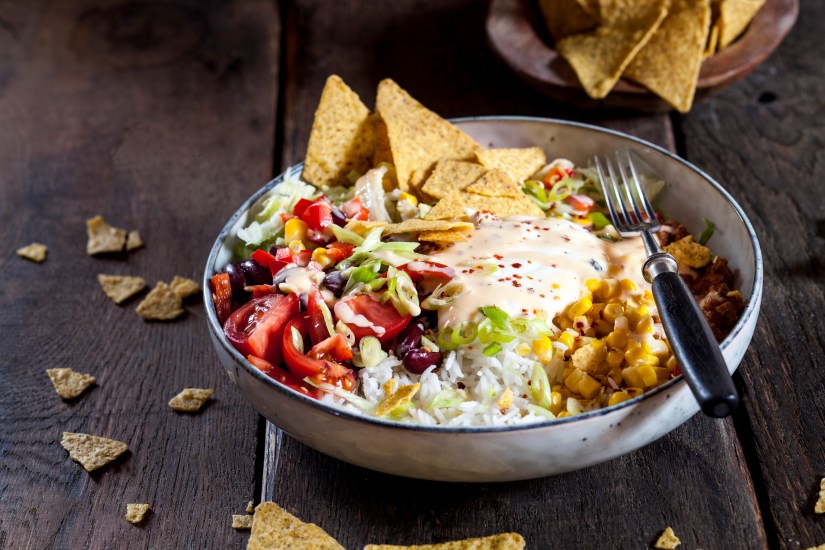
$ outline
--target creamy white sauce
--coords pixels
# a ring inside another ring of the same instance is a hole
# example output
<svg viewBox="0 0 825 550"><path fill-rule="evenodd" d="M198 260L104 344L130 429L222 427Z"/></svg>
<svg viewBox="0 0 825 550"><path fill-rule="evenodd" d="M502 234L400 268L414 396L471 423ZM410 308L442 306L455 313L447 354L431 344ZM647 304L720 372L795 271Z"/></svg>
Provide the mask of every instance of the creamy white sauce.
<svg viewBox="0 0 825 550"><path fill-rule="evenodd" d="M456 272L456 280L465 286L466 291L449 305L439 309L439 326L454 325L462 321L479 319L479 306L496 305L513 317L544 317L549 321L587 292L585 282L589 279L617 278L633 280L641 291L649 287L642 276L642 265L646 256L641 238L632 238L612 243L599 238L578 224L560 219L509 218L503 221L488 220L481 223L467 241L454 244L445 250L432 255L432 260L452 267ZM499 269L489 274L490 264Z"/></svg>
<svg viewBox="0 0 825 550"><path fill-rule="evenodd" d="M318 270L305 267L295 267L284 271L283 282L279 283L278 287L281 292L299 294L308 292L314 288L319 287L324 278L324 273Z"/></svg>
<svg viewBox="0 0 825 550"><path fill-rule="evenodd" d="M371 323L364 315L356 314L349 306L346 300L340 300L334 306L334 312L337 319L344 323L356 326L370 329L374 332L376 336L380 337L384 335L386 331L384 327Z"/></svg>

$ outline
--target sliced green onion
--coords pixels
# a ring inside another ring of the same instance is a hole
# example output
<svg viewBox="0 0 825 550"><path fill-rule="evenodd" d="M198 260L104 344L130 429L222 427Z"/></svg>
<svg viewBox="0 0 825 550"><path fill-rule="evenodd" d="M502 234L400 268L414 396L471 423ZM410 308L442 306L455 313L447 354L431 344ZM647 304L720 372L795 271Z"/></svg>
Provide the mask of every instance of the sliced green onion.
<svg viewBox="0 0 825 550"><path fill-rule="evenodd" d="M452 408L456 407L467 400L462 393L452 388L447 388L440 391L432 400L429 405L429 408L433 409Z"/></svg>
<svg viewBox="0 0 825 550"><path fill-rule="evenodd" d="M548 194L549 201L554 202L562 201L573 193L574 181L570 178L563 178L563 179L555 183Z"/></svg>
<svg viewBox="0 0 825 550"><path fill-rule="evenodd" d="M495 327L504 329L508 328L507 325L510 318L506 312L496 306L482 306L480 310L493 324Z"/></svg>
<svg viewBox="0 0 825 550"><path fill-rule="evenodd" d="M304 354L304 345L303 338L298 330L293 326L291 330L292 343L295 348L300 354Z"/></svg>
<svg viewBox="0 0 825 550"><path fill-rule="evenodd" d="M462 322L451 330L451 341L457 345L465 345L475 340L478 334L477 325L472 322Z"/></svg>
<svg viewBox="0 0 825 550"><path fill-rule="evenodd" d="M366 282L366 286L370 291L377 292L387 284L387 278L379 277L367 283Z"/></svg>
<svg viewBox="0 0 825 550"><path fill-rule="evenodd" d="M383 230L383 226L379 226L372 229L367 235L364 239L363 243L358 247L358 252L369 252L375 249L381 242L381 238Z"/></svg>
<svg viewBox="0 0 825 550"><path fill-rule="evenodd" d="M528 327L528 323L527 319L521 318L511 319L510 324L511 326L516 333L523 333Z"/></svg>
<svg viewBox="0 0 825 550"><path fill-rule="evenodd" d="M453 279L444 285L440 286L427 297L421 304L422 309L435 310L452 302L457 297L463 294L466 290L464 286L455 279Z"/></svg>
<svg viewBox="0 0 825 550"><path fill-rule="evenodd" d="M539 336L550 336L553 332L549 325L543 320L538 318L533 318L528 321L530 327L535 334Z"/></svg>
<svg viewBox="0 0 825 550"><path fill-rule="evenodd" d="M457 349L458 344L454 343L451 338L452 330L448 327L440 332L437 337L436 342L440 349L451 351Z"/></svg>
<svg viewBox="0 0 825 550"><path fill-rule="evenodd" d="M317 383L307 376L303 381L311 386L312 386L342 398L363 411L371 414L375 412L376 405L363 398L334 385L327 383Z"/></svg>
<svg viewBox="0 0 825 550"><path fill-rule="evenodd" d="M555 419L556 417L552 412L542 407L532 404L527 404L527 410L531 413L536 416L543 417L549 419Z"/></svg>
<svg viewBox="0 0 825 550"><path fill-rule="evenodd" d="M354 170L350 170L346 176L347 180L352 184L354 185L361 176L358 172Z"/></svg>
<svg viewBox="0 0 825 550"><path fill-rule="evenodd" d="M500 343L494 342L485 347L483 351L483 354L488 357L492 357L498 353L503 349Z"/></svg>
<svg viewBox="0 0 825 550"><path fill-rule="evenodd" d="M371 336L367 336L361 339L359 346L362 364L367 368L371 368L377 365L387 357L387 353L382 350L380 342L376 337Z"/></svg>
<svg viewBox="0 0 825 550"><path fill-rule="evenodd" d="M414 252L419 245L419 243L415 242L406 242L396 241L394 242L383 242L375 247L372 251L385 250L395 252Z"/></svg>
<svg viewBox="0 0 825 550"><path fill-rule="evenodd" d="M401 315L409 315L416 316L420 314L421 310L417 291L414 284L409 276L406 272L390 267L387 273L388 284L388 288L381 300L383 302L389 300Z"/></svg>
<svg viewBox="0 0 825 550"><path fill-rule="evenodd" d="M697 242L702 245L706 244L712 236L715 230L715 225L712 221L708 219L704 219L705 227L698 237L696 241Z"/></svg>
<svg viewBox="0 0 825 550"><path fill-rule="evenodd" d="M600 230L604 228L611 223L609 219L601 212L592 212L587 216L593 224L595 230Z"/></svg>
<svg viewBox="0 0 825 550"><path fill-rule="evenodd" d="M364 242L364 238L356 233L334 224L331 225L334 236L338 241L359 246Z"/></svg>
<svg viewBox="0 0 825 550"><path fill-rule="evenodd" d="M530 196L535 198L539 201L545 203L547 202L547 195L543 183L535 180L527 180L523 188L523 191Z"/></svg>
<svg viewBox="0 0 825 550"><path fill-rule="evenodd" d="M377 278L380 267L380 262L376 261L371 261L365 263L351 271L351 272L343 293L348 293L352 288L359 284L368 283Z"/></svg>
<svg viewBox="0 0 825 550"><path fill-rule="evenodd" d="M421 342L421 347L429 351L436 352L440 351L439 346L427 337L422 335L420 342Z"/></svg>
<svg viewBox="0 0 825 550"><path fill-rule="evenodd" d="M317 300L317 305L321 311L327 331L328 331L329 336L333 336L336 334L333 323L331 313L327 305L322 299Z"/></svg>
<svg viewBox="0 0 825 550"><path fill-rule="evenodd" d="M545 409L549 410L551 406L551 386L546 372L540 363L536 363L532 370L530 384L530 391L537 405Z"/></svg>
<svg viewBox="0 0 825 550"><path fill-rule="evenodd" d="M335 326L335 332L344 336L350 346L354 346L356 341L355 336L353 332L346 324L339 320Z"/></svg>

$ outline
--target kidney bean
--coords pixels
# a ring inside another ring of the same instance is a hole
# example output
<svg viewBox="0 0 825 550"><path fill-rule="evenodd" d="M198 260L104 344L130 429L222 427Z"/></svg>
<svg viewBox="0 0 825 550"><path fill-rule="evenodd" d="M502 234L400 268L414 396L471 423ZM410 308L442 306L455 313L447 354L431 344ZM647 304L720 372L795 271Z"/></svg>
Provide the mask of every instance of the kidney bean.
<svg viewBox="0 0 825 550"><path fill-rule="evenodd" d="M248 286L262 284L272 284L272 276L271 271L252 259L241 262L240 266L244 273L246 280Z"/></svg>
<svg viewBox="0 0 825 550"><path fill-rule="evenodd" d="M411 373L420 374L424 372L430 366L439 364L442 360L442 352L432 352L419 348L417 349L410 349L403 358L404 367Z"/></svg>
<svg viewBox="0 0 825 550"><path fill-rule="evenodd" d="M334 224L343 227L347 224L347 219L345 215L337 208L332 208L331 213L332 219Z"/></svg>
<svg viewBox="0 0 825 550"><path fill-rule="evenodd" d="M336 298L340 298L342 295L346 285L346 282L339 271L332 271L326 275L323 281L324 287L332 292Z"/></svg>
<svg viewBox="0 0 825 550"><path fill-rule="evenodd" d="M396 356L404 360L406 356L411 350L420 348L420 344L424 329L423 323L415 322L408 325L400 335L395 350Z"/></svg>
<svg viewBox="0 0 825 550"><path fill-rule="evenodd" d="M224 272L229 275L233 299L239 303L244 303L249 300L250 294L243 289L247 286L245 274L239 263L230 263L224 268Z"/></svg>

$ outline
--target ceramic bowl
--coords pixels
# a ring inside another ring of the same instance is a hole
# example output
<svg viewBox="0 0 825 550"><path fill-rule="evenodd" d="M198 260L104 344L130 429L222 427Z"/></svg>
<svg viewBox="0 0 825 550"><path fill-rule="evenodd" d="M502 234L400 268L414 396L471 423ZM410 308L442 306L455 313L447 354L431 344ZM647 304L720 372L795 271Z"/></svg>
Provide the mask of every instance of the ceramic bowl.
<svg viewBox="0 0 825 550"><path fill-rule="evenodd" d="M224 227L214 244L206 264L203 283L209 331L220 362L248 401L268 420L298 440L323 453L366 468L407 477L446 481L483 482L536 478L588 467L630 452L663 436L696 414L699 409L682 375L655 389L618 405L571 417L515 427L428 427L407 425L340 410L294 392L261 373L228 343L217 320L208 288L209 278L233 259L237 230L248 224L259 200L282 181L282 175L264 186L243 204ZM743 315L721 347L731 373L737 368L754 333L762 292L762 259L755 232L743 211L721 185L689 163L656 146L621 133L587 125L550 119L493 117L457 120L458 126L487 147L542 146L550 158L563 157L586 166L594 155L621 149L634 150L669 183L657 199L658 208L686 224L691 231L701 231L704 217L715 221L716 231L711 242L714 252L728 259L747 304Z"/></svg>

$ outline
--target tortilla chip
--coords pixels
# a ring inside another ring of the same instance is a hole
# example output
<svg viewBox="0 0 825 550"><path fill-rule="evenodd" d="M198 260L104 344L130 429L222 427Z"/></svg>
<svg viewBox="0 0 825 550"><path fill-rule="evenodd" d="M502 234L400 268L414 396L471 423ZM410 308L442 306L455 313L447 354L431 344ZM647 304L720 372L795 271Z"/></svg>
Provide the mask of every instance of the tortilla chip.
<svg viewBox="0 0 825 550"><path fill-rule="evenodd" d="M479 538L474 538L435 544L417 545L409 546L387 545L379 545L373 544L364 546L364 550L400 550L404 549L413 550L522 550L525 546L525 541L522 536L516 533L505 533Z"/></svg>
<svg viewBox="0 0 825 550"><path fill-rule="evenodd" d="M668 14L658 29L625 70L624 76L642 84L682 113L688 112L692 104L708 37L711 13L709 0L672 0Z"/></svg>
<svg viewBox="0 0 825 550"><path fill-rule="evenodd" d="M464 219L469 219L471 216L470 212L490 211L500 217L517 216L545 217L544 212L531 200L524 194L521 198L501 197L489 197L473 193L461 192L455 192L449 196L441 199L425 218L429 220Z"/></svg>
<svg viewBox="0 0 825 550"><path fill-rule="evenodd" d="M96 379L94 376L76 372L69 368L53 368L46 371L54 387L57 394L63 399L72 399L77 397L82 394L85 390L95 383Z"/></svg>
<svg viewBox="0 0 825 550"><path fill-rule="evenodd" d="M667 14L667 0L603 0L601 6L603 24L593 32L569 36L557 43L557 50L571 65L589 96L595 99L604 98L612 89L629 63L655 32Z"/></svg>
<svg viewBox="0 0 825 550"><path fill-rule="evenodd" d="M817 501L815 505L815 514L825 514L825 478L822 478L820 482L820 489Z"/></svg>
<svg viewBox="0 0 825 550"><path fill-rule="evenodd" d="M172 291L179 296L182 300L192 295L197 294L200 290L198 283L191 279L179 276L176 275L169 285Z"/></svg>
<svg viewBox="0 0 825 550"><path fill-rule="evenodd" d="M124 443L115 440L79 433L63 432L62 446L68 451L71 458L82 465L89 473L113 461L128 450L128 446Z"/></svg>
<svg viewBox="0 0 825 550"><path fill-rule="evenodd" d="M375 114L375 151L373 157L373 166L377 166L383 163L394 164L386 125L379 115Z"/></svg>
<svg viewBox="0 0 825 550"><path fill-rule="evenodd" d="M247 550L265 550L280 549L345 550L342 546L319 527L317 525L305 523L272 502L263 502L256 508L252 526L252 531L247 546Z"/></svg>
<svg viewBox="0 0 825 550"><path fill-rule="evenodd" d="M655 543L654 548L662 550L673 550L682 543L676 536L674 532L671 527L667 527Z"/></svg>
<svg viewBox="0 0 825 550"><path fill-rule="evenodd" d="M247 505L246 510L246 512L251 514L254 513L255 508L254 503L255 502L250 500Z"/></svg>
<svg viewBox="0 0 825 550"><path fill-rule="evenodd" d="M24 247L22 247L16 250L16 254L21 257L37 263L41 263L45 261L48 249L46 245L34 242Z"/></svg>
<svg viewBox="0 0 825 550"><path fill-rule="evenodd" d="M380 221L358 220L349 220L344 228L357 234L364 237L373 229L376 227L384 227L389 224L386 222Z"/></svg>
<svg viewBox="0 0 825 550"><path fill-rule="evenodd" d="M476 152L476 157L481 164L490 170L499 169L506 172L517 182L522 182L534 174L547 163L546 155L542 149L537 147L529 148L491 149Z"/></svg>
<svg viewBox="0 0 825 550"><path fill-rule="evenodd" d="M158 282L152 290L136 308L136 312L145 320L171 320L176 318L184 313L181 299L165 282Z"/></svg>
<svg viewBox="0 0 825 550"><path fill-rule="evenodd" d="M473 184L465 189L466 192L492 197L509 197L518 199L525 196L521 189L521 186L513 180L508 173L502 170L495 169L487 172Z"/></svg>
<svg viewBox="0 0 825 550"><path fill-rule="evenodd" d="M352 171L362 174L370 168L376 142L375 121L368 108L362 103L357 94L348 87L339 76L333 75L327 79L316 111L310 135L302 177L306 181L317 186L328 185L349 185L347 175Z"/></svg>
<svg viewBox="0 0 825 550"><path fill-rule="evenodd" d="M232 514L232 528L240 530L247 530L251 529L253 524L254 516L250 515L244 515Z"/></svg>
<svg viewBox="0 0 825 550"><path fill-rule="evenodd" d="M750 23L753 18L765 2L765 0L722 0L719 5L719 31L718 46L720 50L725 48L743 33Z"/></svg>
<svg viewBox="0 0 825 550"><path fill-rule="evenodd" d="M131 251L144 246L145 244L137 230L130 230L127 235L126 240L126 250Z"/></svg>
<svg viewBox="0 0 825 550"><path fill-rule="evenodd" d="M426 232L421 232L418 236L418 240L421 242L429 242L445 244L449 243L462 242L468 240L470 234L469 232L449 231L428 231Z"/></svg>
<svg viewBox="0 0 825 550"><path fill-rule="evenodd" d="M214 391L210 389L188 388L184 388L182 391L171 399L168 404L173 410L181 412L198 412L212 395Z"/></svg>
<svg viewBox="0 0 825 550"><path fill-rule="evenodd" d="M468 160L479 146L472 138L438 115L422 105L390 79L385 79L379 83L376 102L376 110L386 125L391 152L397 173L399 187L403 192L417 191L432 169L439 160L445 159Z"/></svg>
<svg viewBox="0 0 825 550"><path fill-rule="evenodd" d="M400 223L386 225L382 235L388 235L406 233L413 233L425 231L462 231L467 232L471 231L474 227L473 223L455 221L431 220L427 219L411 219Z"/></svg>
<svg viewBox="0 0 825 550"><path fill-rule="evenodd" d="M138 524L143 521L150 508L149 504L143 503L131 503L127 505L127 511L125 517L127 521L133 524Z"/></svg>
<svg viewBox="0 0 825 550"><path fill-rule="evenodd" d="M420 388L420 383L410 385L402 386L383 400L378 406L375 413L376 416L382 416L403 405L411 401Z"/></svg>
<svg viewBox="0 0 825 550"><path fill-rule="evenodd" d="M719 31L719 27L718 22L711 25L708 36L706 47L703 53L703 60L711 57L716 53L718 45Z"/></svg>
<svg viewBox="0 0 825 550"><path fill-rule="evenodd" d="M450 160L442 160L437 163L433 172L427 179L422 187L423 192L435 198L442 198L454 191L459 190L463 190L474 182L485 173L485 168L481 165L473 162Z"/></svg>
<svg viewBox="0 0 825 550"><path fill-rule="evenodd" d="M551 37L557 42L567 36L592 30L599 22L597 0L539 0L539 6Z"/></svg>
<svg viewBox="0 0 825 550"><path fill-rule="evenodd" d="M146 287L145 279L139 277L99 274L98 280L104 292L114 303L119 304L123 302Z"/></svg>
<svg viewBox="0 0 825 550"><path fill-rule="evenodd" d="M88 240L87 243L87 255L93 255L107 253L115 253L123 251L126 241L127 235L125 230L109 225L99 214L93 218L86 220Z"/></svg>

